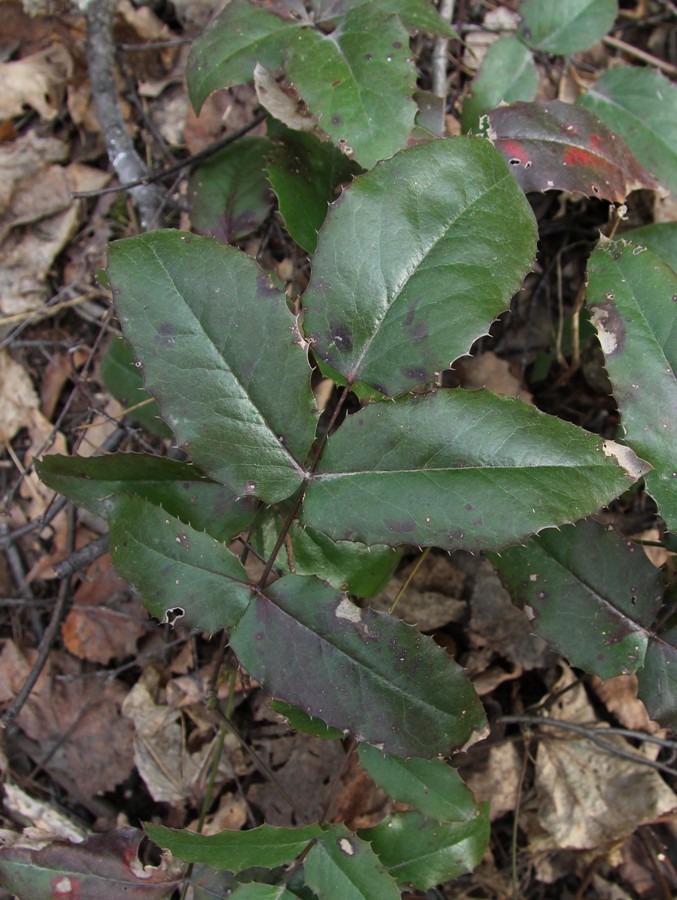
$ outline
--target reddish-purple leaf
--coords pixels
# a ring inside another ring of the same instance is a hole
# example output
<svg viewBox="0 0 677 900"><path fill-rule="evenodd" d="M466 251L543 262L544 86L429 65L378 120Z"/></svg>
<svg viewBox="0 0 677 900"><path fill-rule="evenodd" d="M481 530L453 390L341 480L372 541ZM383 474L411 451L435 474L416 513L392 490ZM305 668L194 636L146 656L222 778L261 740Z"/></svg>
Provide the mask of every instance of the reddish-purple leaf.
<svg viewBox="0 0 677 900"><path fill-rule="evenodd" d="M623 140L585 109L559 101L518 102L498 108L489 113L489 137L505 158L524 191L544 191L552 189L581 193L616 203L623 202L631 191L641 188L655 189L659 182L641 166Z"/></svg>
<svg viewBox="0 0 677 900"><path fill-rule="evenodd" d="M0 885L11 893L26 898L76 897L80 900L105 900L124 896L125 900L161 900L171 895L179 882L175 874L170 874L164 861L158 867L146 866L138 858L139 844L144 838L144 833L130 827L113 833L95 835L79 844L56 840L40 849L33 849L16 845L0 850Z"/></svg>

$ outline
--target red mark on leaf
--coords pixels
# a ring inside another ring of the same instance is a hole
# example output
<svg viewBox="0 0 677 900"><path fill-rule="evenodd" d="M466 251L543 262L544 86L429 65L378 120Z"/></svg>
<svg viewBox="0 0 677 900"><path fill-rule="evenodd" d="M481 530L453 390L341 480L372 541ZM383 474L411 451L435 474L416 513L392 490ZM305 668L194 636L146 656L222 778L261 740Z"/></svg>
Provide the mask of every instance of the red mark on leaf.
<svg viewBox="0 0 677 900"><path fill-rule="evenodd" d="M575 146L572 146L567 148L562 162L567 165L592 166L600 162L593 154L586 150Z"/></svg>
<svg viewBox="0 0 677 900"><path fill-rule="evenodd" d="M530 161L530 156L526 151L522 145L515 141L511 140L504 140L502 143L502 150L504 154L512 159L516 159L519 163L524 164Z"/></svg>

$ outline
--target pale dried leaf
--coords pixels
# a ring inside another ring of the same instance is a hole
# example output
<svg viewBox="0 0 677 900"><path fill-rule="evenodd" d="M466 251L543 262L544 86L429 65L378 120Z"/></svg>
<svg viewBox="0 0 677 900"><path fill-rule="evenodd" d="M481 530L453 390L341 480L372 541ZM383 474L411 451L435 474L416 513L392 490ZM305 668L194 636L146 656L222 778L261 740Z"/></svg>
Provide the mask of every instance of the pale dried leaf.
<svg viewBox="0 0 677 900"><path fill-rule="evenodd" d="M293 130L313 132L316 127L316 121L293 91L284 89L277 82L274 76L258 62L254 70L254 85L259 102L270 114Z"/></svg>
<svg viewBox="0 0 677 900"><path fill-rule="evenodd" d="M32 823L32 827L43 834L46 840L58 839L82 842L87 836L88 831L46 802L32 797L17 785L8 781L3 785L4 791L4 808L15 815Z"/></svg>
<svg viewBox="0 0 677 900"><path fill-rule="evenodd" d="M71 76L73 71L73 63L70 55L63 45L55 43L44 50L19 60L0 64L0 81L2 88L0 95L0 119L8 119L22 114L26 106L33 108L42 119L51 120L58 114L61 93L66 82Z"/></svg>
<svg viewBox="0 0 677 900"><path fill-rule="evenodd" d="M621 675L616 677L603 681L596 676L592 676L591 683L592 688L608 709L618 720L623 727L653 734L664 733L658 724L650 720L644 704L637 698L638 686L636 675Z"/></svg>
<svg viewBox="0 0 677 900"><path fill-rule="evenodd" d="M479 761L473 764L471 769L463 769L462 774L465 782L472 792L477 802L490 802L490 817L492 821L515 809L518 789L523 763L518 746L511 741L491 746L485 751L478 749L475 753Z"/></svg>
<svg viewBox="0 0 677 900"><path fill-rule="evenodd" d="M137 768L151 795L158 802L179 803L187 799L194 800L202 795L216 740L216 736L193 751L187 745L186 727L181 712L166 705L162 700L158 682L158 673L149 666L125 699L122 708L123 715L132 721L134 726L134 758ZM216 781L218 787L228 775L225 761L222 757ZM160 694L159 700L154 699L156 694Z"/></svg>
<svg viewBox="0 0 677 900"><path fill-rule="evenodd" d="M539 822L547 833L552 847L575 849L597 849L624 839L640 826L653 821L677 808L677 796L668 786L657 771L649 767L615 755L578 736L569 739L544 739L539 744L536 759L536 788L539 799ZM615 736L607 736L607 742L624 750L633 750L628 741Z"/></svg>
<svg viewBox="0 0 677 900"><path fill-rule="evenodd" d="M2 387L0 394L0 444L9 443L21 429L31 427L39 407L39 400L30 378L21 365L12 358L7 350L0 350L0 383Z"/></svg>

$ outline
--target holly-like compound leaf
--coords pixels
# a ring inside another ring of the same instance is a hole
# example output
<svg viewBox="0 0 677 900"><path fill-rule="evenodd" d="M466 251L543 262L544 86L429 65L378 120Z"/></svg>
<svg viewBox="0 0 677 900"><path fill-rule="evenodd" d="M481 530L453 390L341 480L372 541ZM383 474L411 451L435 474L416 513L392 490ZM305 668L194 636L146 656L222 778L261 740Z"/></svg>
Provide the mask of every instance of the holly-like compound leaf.
<svg viewBox="0 0 677 900"><path fill-rule="evenodd" d="M525 546L512 548L492 557L514 600L527 610L536 632L577 666L604 679L634 672L644 664L647 648L652 638L650 630L662 601L663 586L659 572L650 562L639 545L623 539L594 521L586 521L573 526L565 526L560 532L548 531L531 539Z"/></svg>
<svg viewBox="0 0 677 900"><path fill-rule="evenodd" d="M142 832L128 827L116 832L93 835L77 844L57 839L38 850L34 847L20 846L20 842L0 849L0 886L10 895L22 898L44 898L62 896L80 897L89 900L109 900L114 896L138 900L165 900L179 885L181 881L170 873L164 860L158 867L144 866L139 858L139 846L144 837Z"/></svg>
<svg viewBox="0 0 677 900"><path fill-rule="evenodd" d="M533 48L552 54L567 55L585 50L604 37L613 25L617 14L617 0L557 0L557 2L542 2L542 0L525 0L520 6L521 23L519 33L521 38Z"/></svg>
<svg viewBox="0 0 677 900"><path fill-rule="evenodd" d="M498 106L501 102L532 101L537 93L539 78L532 54L528 47L514 35L504 35L490 46L472 82L471 93L463 102L462 129L463 133L479 130L480 117Z"/></svg>
<svg viewBox="0 0 677 900"><path fill-rule="evenodd" d="M250 526L257 514L258 502L252 497L237 498L227 486L209 479L188 463L142 454L117 453L102 457L67 457L50 454L35 464L40 478L50 487L97 515L107 516L109 509L106 499L117 493L132 494L143 498L156 505L200 531L205 531L217 540L227 542Z"/></svg>
<svg viewBox="0 0 677 900"><path fill-rule="evenodd" d="M519 102L493 110L489 115L489 137L507 161L516 179L526 192L551 190L578 191L586 195L621 203L633 189L658 187L656 179L640 165L621 138L595 116L574 105L553 100L528 103Z"/></svg>
<svg viewBox="0 0 677 900"><path fill-rule="evenodd" d="M344 825L335 825L313 845L305 860L304 869L307 884L320 898L348 900L399 900L401 895L395 881L387 871L370 845L346 829Z"/></svg>
<svg viewBox="0 0 677 900"><path fill-rule="evenodd" d="M398 18L384 13L379 4L367 3L349 10L337 29L328 34L312 28L300 29L287 53L286 73L311 111L318 117L320 127L336 143L348 150L363 167L370 168L380 159L389 157L406 144L414 124L416 106L412 96L416 87L416 72L410 56L408 34Z"/></svg>
<svg viewBox="0 0 677 900"><path fill-rule="evenodd" d="M423 815L441 821L452 822L471 821L481 813L469 789L464 785L458 772L440 759L402 759L386 755L376 747L362 744L358 751L361 764L375 781L395 800L416 807Z"/></svg>
<svg viewBox="0 0 677 900"><path fill-rule="evenodd" d="M236 143L226 147L206 162L192 170L188 185L188 198L190 206L192 226L200 233L227 243L233 243L258 228L266 218L272 206L272 199L265 173L266 155L271 148L270 142L264 138L246 137Z"/></svg>
<svg viewBox="0 0 677 900"><path fill-rule="evenodd" d="M642 165L656 175L663 186L674 192L677 191L677 86L660 73L652 69L621 65L609 69L601 76L591 89L579 97L576 102L591 111L610 128L620 134Z"/></svg>
<svg viewBox="0 0 677 900"><path fill-rule="evenodd" d="M161 420L158 403L143 388L143 379L140 369L135 363L134 351L130 345L121 338L114 338L109 344L106 352L102 359L100 368L101 376L114 398L126 408L134 407L129 415L152 433L164 438L172 438L172 430Z"/></svg>
<svg viewBox="0 0 677 900"><path fill-rule="evenodd" d="M677 222L661 222L651 224L630 230L622 235L623 239L631 241L636 244L646 247L658 256L674 270L677 271Z"/></svg>
<svg viewBox="0 0 677 900"><path fill-rule="evenodd" d="M295 522L288 531L289 536L275 564L284 571L301 575L316 575L338 589L346 591L358 597L371 597L384 589L401 557L401 550L385 545L368 547L357 542L333 541L321 532ZM279 509L279 514L269 515L252 536L252 540L257 543L263 557L267 558L274 548L289 505L284 503ZM288 551L291 543L291 555Z"/></svg>
<svg viewBox="0 0 677 900"><path fill-rule="evenodd" d="M306 491L304 505L304 520L334 538L372 543L409 544L456 549L500 549L542 529L587 516L625 490L647 470L629 449L599 438L513 398L501 398L487 391L467 392L457 388L388 404L378 403L350 416L331 439Z"/></svg>
<svg viewBox="0 0 677 900"><path fill-rule="evenodd" d="M218 869L236 873L252 867L263 867L272 868L292 862L307 846L309 842L323 835L325 828L320 825L312 825L302 828L282 828L266 825L247 831L224 831L209 836L185 830L178 830L146 823L145 829L149 837L162 848L170 850L174 856L187 862L203 863Z"/></svg>
<svg viewBox="0 0 677 900"><path fill-rule="evenodd" d="M588 267L588 301L620 412L626 439L639 456L654 467L646 476L646 488L658 503L659 511L671 531L677 531L677 273L650 251L622 240L611 242L604 240L592 254Z"/></svg>
<svg viewBox="0 0 677 900"><path fill-rule="evenodd" d="M257 62L269 70L276 70L282 66L284 58L284 48L291 43L299 27L299 22L290 16L283 17L251 4L246 0L234 0L194 42L187 66L187 82L191 101L197 113L212 92L232 85L251 81Z"/></svg>
<svg viewBox="0 0 677 900"><path fill-rule="evenodd" d="M476 338L487 331L492 320L505 308L534 260L536 230L533 214L497 151L483 138L464 137L429 142L404 151L357 178L332 207L320 234L310 285L304 296L304 329L317 355L351 382L362 381L390 396L435 379L437 374L466 352Z"/></svg>
<svg viewBox="0 0 677 900"><path fill-rule="evenodd" d="M251 80L257 63L271 72L283 66L286 75L324 132L346 149L350 148L358 161L367 168L404 146L413 126L416 106L412 99L417 73L409 56L408 34L398 17L388 12L387 4L346 4L345 14L338 16L337 27L329 31L316 27L308 15L289 17L277 6L280 15L253 6L245 0L234 0L194 44L187 75L191 100L198 111L207 96L216 89Z"/></svg>
<svg viewBox="0 0 677 900"><path fill-rule="evenodd" d="M460 667L429 638L385 614L359 608L318 579L291 575L279 580L265 590L246 611L231 634L231 646L246 669L275 695L334 726L352 732L359 740L383 746L386 752L402 756L431 756L448 753L452 747L461 747L484 722L482 706Z"/></svg>
<svg viewBox="0 0 677 900"><path fill-rule="evenodd" d="M252 495L271 503L289 497L304 480L303 460L313 440L315 423L307 357L299 346L294 317L288 311L283 293L277 291L253 260L239 251L212 239L171 231L160 231L113 243L109 250L109 271L117 313L126 336L144 364L144 385L159 401L162 414L197 465L213 478L228 484L239 496Z"/></svg>
<svg viewBox="0 0 677 900"><path fill-rule="evenodd" d="M337 198L342 182L348 182L362 170L332 144L321 141L312 134L295 131L276 124L270 133L273 140L272 149L268 155L267 171L271 186L278 199L280 213L291 236L301 247L310 253L315 251L317 243L317 234L326 217L329 203Z"/></svg>
<svg viewBox="0 0 677 900"><path fill-rule="evenodd" d="M359 830L359 836L368 841L379 858L399 884L412 884L421 891L474 870L482 859L488 843L490 826L488 804L483 804L479 815L470 821L455 823L441 822L426 818L417 812L397 813L386 818L374 828Z"/></svg>
<svg viewBox="0 0 677 900"><path fill-rule="evenodd" d="M172 623L180 619L183 624L213 633L237 622L253 596L246 571L239 561L224 545L139 497L116 495L109 502L110 543L113 562L121 575L127 579L151 614L162 621Z"/></svg>

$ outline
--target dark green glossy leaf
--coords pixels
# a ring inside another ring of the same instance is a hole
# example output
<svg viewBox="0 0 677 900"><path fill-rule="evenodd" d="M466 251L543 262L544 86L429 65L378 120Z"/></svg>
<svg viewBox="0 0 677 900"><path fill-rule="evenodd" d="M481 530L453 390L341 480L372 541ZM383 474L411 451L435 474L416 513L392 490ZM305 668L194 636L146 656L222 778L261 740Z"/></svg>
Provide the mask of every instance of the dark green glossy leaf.
<svg viewBox="0 0 677 900"><path fill-rule="evenodd" d="M677 530L677 273L650 251L622 240L601 243L591 256L588 268L588 302L621 414L625 437L637 454L654 467L646 476L646 484L670 530Z"/></svg>
<svg viewBox="0 0 677 900"><path fill-rule="evenodd" d="M183 861L205 863L217 869L238 872L254 867L264 867L271 868L291 862L306 848L309 842L321 836L325 830L321 825L312 825L302 828L280 828L266 825L247 831L224 831L209 836L185 830L177 830L146 823L145 829L149 837L162 848L171 850L172 854Z"/></svg>
<svg viewBox="0 0 677 900"><path fill-rule="evenodd" d="M0 849L0 887L10 895L27 900L59 897L58 886L70 885L70 896L91 900L110 900L114 896L138 900L165 900L179 885L179 880L169 875L165 861L156 868L142 864L137 853L144 834L136 829L126 828L118 831L93 835L81 843L54 840L41 848L6 846ZM68 897L64 890L59 896Z"/></svg>
<svg viewBox="0 0 677 900"><path fill-rule="evenodd" d="M313 440L315 423L307 357L298 345L294 319L287 309L284 294L276 290L254 261L237 250L211 239L172 231L160 231L113 243L109 250L109 270L117 313L128 339L143 362L145 387L158 399L164 417L198 466L213 478L228 484L239 496L252 495L271 503L289 497L304 480L303 460Z"/></svg>
<svg viewBox="0 0 677 900"><path fill-rule="evenodd" d="M531 52L526 45L515 36L505 34L490 46L472 82L471 94L463 102L462 133L470 131L478 132L481 116L498 106L500 102L527 101L533 100L537 93L539 77Z"/></svg>
<svg viewBox="0 0 677 900"><path fill-rule="evenodd" d="M276 124L271 134L274 146L268 156L267 170L272 188L278 198L280 213L291 236L301 247L311 253L315 251L318 232L326 217L329 203L336 198L342 182L349 182L361 169L332 144L321 141L312 134L295 131Z"/></svg>
<svg viewBox="0 0 677 900"><path fill-rule="evenodd" d="M645 704L651 718L663 725L673 729L677 728L677 628L673 629L659 636L655 636L648 646L643 668L638 671L639 690L638 695Z"/></svg>
<svg viewBox="0 0 677 900"><path fill-rule="evenodd" d="M338 589L346 591L358 597L369 597L379 593L385 587L401 557L402 551L386 545L375 545L371 547L352 541L333 541L321 532L295 522L289 530L292 554L290 558L288 543L284 544L276 564L286 573L294 572L300 575L316 575ZM288 504L283 504L278 515L269 516L256 532L262 556L267 557L275 546L284 516L289 509Z"/></svg>
<svg viewBox="0 0 677 900"><path fill-rule="evenodd" d="M290 18L283 18L251 4L246 0L233 0L203 33L194 41L187 67L187 82L192 105L198 113L205 100L212 92L236 84L252 81L254 67L258 63L271 71L282 67L284 57L284 48L291 42L299 27L299 22Z"/></svg>
<svg viewBox="0 0 677 900"><path fill-rule="evenodd" d="M651 635L650 629L661 605L663 589L659 572L649 561L640 546L619 536L593 521L585 521L556 532L550 530L532 539L523 547L512 548L492 558L514 599L528 611L536 632L570 660L572 664L605 679L621 674L631 674L643 665Z"/></svg>
<svg viewBox="0 0 677 900"><path fill-rule="evenodd" d="M47 485L95 514L106 516L109 508L104 500L114 494L125 493L141 497L156 505L200 531L205 531L218 541L227 542L250 526L256 516L258 504L254 498L237 498L225 485L209 480L191 464L142 454L117 453L107 456L86 458L49 455L36 465L39 476Z"/></svg>
<svg viewBox="0 0 677 900"><path fill-rule="evenodd" d="M272 199L265 173L266 155L271 148L270 142L264 138L246 137L225 148L206 162L193 169L188 184L188 198L190 206L192 227L199 233L216 238L226 243L232 243L256 230L267 217L272 206Z"/></svg>
<svg viewBox="0 0 677 900"><path fill-rule="evenodd" d="M660 73L652 69L621 65L608 69L588 91L576 101L591 111L609 127L620 135L644 167L655 174L663 185L671 191L677 191L677 86Z"/></svg>
<svg viewBox="0 0 677 900"><path fill-rule="evenodd" d="M399 19L384 12L379 5L370 3L357 6L347 12L340 27L328 34L309 28L300 29L288 51L285 71L312 113L319 118L321 128L339 145L349 147L360 165L369 169L379 160L390 156L406 144L414 124L416 105L412 98L416 85L416 70L410 58L408 34Z"/></svg>
<svg viewBox="0 0 677 900"><path fill-rule="evenodd" d="M257 597L231 633L231 645L244 667L275 695L340 729L347 729L361 741L383 745L384 751L397 755L430 757L463 745L484 722L483 708L462 669L431 639L385 614L361 609L317 579L292 575L282 578Z"/></svg>
<svg viewBox="0 0 677 900"><path fill-rule="evenodd" d="M114 338L109 344L106 352L102 359L100 368L101 376L111 393L125 408L136 407L129 415L152 433L161 437L172 438L172 430L160 419L160 410L158 404L143 388L143 379L140 368L136 366L134 352L131 346L121 338Z"/></svg>
<svg viewBox="0 0 677 900"><path fill-rule="evenodd" d="M658 256L674 270L677 271L677 222L661 222L651 224L630 230L622 235L623 239L629 240L639 245L646 247Z"/></svg>
<svg viewBox="0 0 677 900"><path fill-rule="evenodd" d="M349 832L343 825L334 825L329 832L321 837L311 849L304 863L304 868L307 884L324 900L399 900L401 895L392 876L388 873L369 844Z"/></svg>
<svg viewBox="0 0 677 900"><path fill-rule="evenodd" d="M273 710L287 719L291 728L322 739L331 740L336 740L344 738L345 734L342 730L329 727L321 720L308 715L305 711L279 700L271 700L271 706Z"/></svg>
<svg viewBox="0 0 677 900"><path fill-rule="evenodd" d="M379 0L379 9L385 13L397 14L405 27L411 30L419 30L452 38L458 38L457 32L441 18L433 6L426 0ZM314 0L313 6L316 11L316 22L336 22L349 10L359 6L366 6L372 0Z"/></svg>
<svg viewBox="0 0 677 900"><path fill-rule="evenodd" d="M389 396L430 381L467 350L507 305L533 261L536 229L532 212L497 151L482 137L431 141L404 151L357 179L332 206L320 236L310 285L304 296L304 330L313 344L313 351L349 380L366 382Z"/></svg>
<svg viewBox="0 0 677 900"><path fill-rule="evenodd" d="M568 103L553 100L528 103L521 102L498 108L489 113L490 137L509 165L513 174L524 191L544 191L552 189L578 192L616 202L623 202L631 191L640 188L655 188L659 185L651 174L645 171L622 140L589 111Z"/></svg>
<svg viewBox="0 0 677 900"><path fill-rule="evenodd" d="M552 54L565 55L579 52L587 49L606 35L613 25L617 14L617 0L560 0L548 2L541 0L524 0L519 9L522 20L519 33L523 40L536 49Z"/></svg>
<svg viewBox="0 0 677 900"><path fill-rule="evenodd" d="M221 543L166 513L163 509L137 497L118 495L109 500L110 545L113 561L120 574L127 579L151 614L162 621L173 623L179 619L190 627L200 628L210 633L235 624L253 597L245 569L234 555Z"/></svg>
<svg viewBox="0 0 677 900"><path fill-rule="evenodd" d="M628 449L595 436L512 398L500 398L487 391L467 392L457 388L388 404L374 404L348 418L330 441L305 494L304 521L337 539L378 543L427 545L451 549L499 549L547 527L585 517L627 489L646 470ZM627 473L615 460L627 452Z"/></svg>
<svg viewBox="0 0 677 900"><path fill-rule="evenodd" d="M474 820L479 811L471 792L463 783L457 771L440 759L402 759L386 755L375 747L363 744L358 750L361 763L368 773L394 800L414 807L425 816L444 822L461 822Z"/></svg>
<svg viewBox="0 0 677 900"><path fill-rule="evenodd" d="M426 818L415 812L397 813L386 818L376 827L359 831L360 837L369 842L378 856L399 884L412 884L420 890L426 890L436 885L472 871L480 862L488 844L490 824L488 804L484 804L478 816L471 821L460 823L445 823Z"/></svg>

